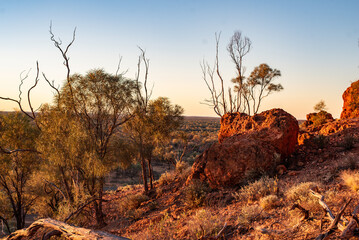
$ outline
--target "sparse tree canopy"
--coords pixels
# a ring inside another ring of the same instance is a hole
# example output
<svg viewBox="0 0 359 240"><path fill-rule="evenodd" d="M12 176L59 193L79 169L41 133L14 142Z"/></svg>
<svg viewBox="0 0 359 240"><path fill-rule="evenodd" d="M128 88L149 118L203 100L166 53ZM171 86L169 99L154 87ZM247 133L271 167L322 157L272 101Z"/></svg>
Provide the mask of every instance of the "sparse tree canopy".
<svg viewBox="0 0 359 240"><path fill-rule="evenodd" d="M325 100L321 100L314 106L314 110L318 112L322 111L326 111L327 107L326 109L326 105L324 101Z"/></svg>
<svg viewBox="0 0 359 240"><path fill-rule="evenodd" d="M147 179L149 178L150 182L150 188L154 188L152 183L153 179L152 165L153 152L155 148L166 143L171 137L172 133L178 129L183 122L183 118L182 116L183 110L181 106L171 104L168 98L161 97L153 101L150 101L145 111L137 111L134 117L124 125L124 129L131 141L136 147L132 148L137 151L137 155L142 167L142 174L145 192L148 191Z"/></svg>
<svg viewBox="0 0 359 240"><path fill-rule="evenodd" d="M220 36L216 34L216 55L214 67L205 62L201 66L202 68L203 78L211 94L211 98L205 102L212 107L217 115L222 116L229 112L243 112L250 115L258 112L263 99L271 93L283 90L282 84L275 84L273 81L282 74L279 70L270 68L267 64L261 64L253 70L249 77L244 76L245 68L243 65L244 58L250 51L252 44L249 38L245 37L239 32L235 32L232 37L227 47L230 56L235 66L237 77L231 80L235 84L233 91L230 87L227 91L224 86L225 84L220 70L219 55L219 42ZM218 88L215 78L218 78L220 87Z"/></svg>
<svg viewBox="0 0 359 240"><path fill-rule="evenodd" d="M37 197L32 194L35 186L30 183L35 173L38 169L41 160L35 151L20 151L11 153L5 152L0 152L0 218L7 226L9 233L10 231L8 221L15 218L16 224L16 229L22 229L25 225L25 218ZM38 129L30 121L26 116L19 112L15 112L1 116L0 121L0 146L4 149L35 149L35 140L38 134Z"/></svg>

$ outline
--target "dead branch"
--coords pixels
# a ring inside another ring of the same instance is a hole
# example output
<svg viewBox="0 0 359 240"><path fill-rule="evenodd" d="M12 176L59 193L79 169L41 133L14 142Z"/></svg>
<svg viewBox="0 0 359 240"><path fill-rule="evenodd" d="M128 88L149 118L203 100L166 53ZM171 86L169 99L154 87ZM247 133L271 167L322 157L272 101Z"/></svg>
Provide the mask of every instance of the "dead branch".
<svg viewBox="0 0 359 240"><path fill-rule="evenodd" d="M318 240L323 240L328 238L330 234L331 234L340 226L337 226L341 217L344 212L344 211L351 201L353 199L351 199L346 203L342 207L340 211L334 219L332 219L332 222L325 232L326 233L322 233L315 239ZM345 229L339 229L343 231ZM343 226L340 227L343 228Z"/></svg>
<svg viewBox="0 0 359 240"><path fill-rule="evenodd" d="M84 208L90 204L95 201L100 200L99 198L96 198L92 199L88 201L82 205L76 210L72 212L68 215L64 221L66 223L74 216L78 215Z"/></svg>
<svg viewBox="0 0 359 240"><path fill-rule="evenodd" d="M357 230L358 222L358 218L357 220L356 215L359 210L359 205L356 207L352 214L352 216L349 222L345 218L341 218L345 210L349 204L352 200L351 198L342 206L338 214L334 217L334 215L324 201L324 196L319 193L312 190L310 190L310 193L314 196L319 199L320 204L326 212L332 222L325 232L320 234L316 239L320 240L324 239L328 239L330 234L332 234L337 228L341 231L342 231L340 238L344 239L348 239L350 237L354 236L359 237Z"/></svg>
<svg viewBox="0 0 359 240"><path fill-rule="evenodd" d="M5 240L13 240L28 239L31 237L33 237L41 231L45 231L42 234L42 239L50 239L51 236L60 236L65 239L80 240L86 239L91 240L96 240L100 239L105 240L128 240L130 239L104 232L72 226L62 222L48 218L46 219L42 219L38 220L33 223L26 229L22 229L15 232L6 237Z"/></svg>
<svg viewBox="0 0 359 240"><path fill-rule="evenodd" d="M356 231L357 231L358 224L358 220L356 216L359 210L359 205L357 205L352 214L349 223L344 230L343 229L341 236L340 234L340 238L345 239L349 239L349 238L354 236Z"/></svg>
<svg viewBox="0 0 359 240"><path fill-rule="evenodd" d="M11 154L19 152L26 152L41 153L37 151L38 150L30 149L17 149L9 150L4 148L0 146L0 152L6 154Z"/></svg>
<svg viewBox="0 0 359 240"><path fill-rule="evenodd" d="M301 221L303 221L309 218L309 211L304 208L298 204L294 204L290 209L290 210L294 210L296 208L300 210L303 214L303 218L302 216Z"/></svg>

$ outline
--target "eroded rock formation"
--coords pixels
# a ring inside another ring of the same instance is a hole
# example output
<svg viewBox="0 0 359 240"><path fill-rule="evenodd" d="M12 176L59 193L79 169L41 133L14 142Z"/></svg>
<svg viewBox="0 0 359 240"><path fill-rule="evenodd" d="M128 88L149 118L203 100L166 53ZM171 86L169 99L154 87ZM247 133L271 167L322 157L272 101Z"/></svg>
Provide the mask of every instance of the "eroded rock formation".
<svg viewBox="0 0 359 240"><path fill-rule="evenodd" d="M270 171L276 168L281 159L288 157L296 148L298 133L298 122L293 116L281 109L274 109L252 116L241 113L230 113L223 116L221 120L221 127L219 135L219 142L214 144L200 156L196 160L192 168L192 172L188 180L189 183L192 179L199 179L206 180L213 187L225 187L238 185L243 182L250 172L255 171Z"/></svg>
<svg viewBox="0 0 359 240"><path fill-rule="evenodd" d="M359 80L357 81L352 83L351 86L346 89L342 96L344 102L343 105L343 109L340 118L342 119L355 118L359 117Z"/></svg>

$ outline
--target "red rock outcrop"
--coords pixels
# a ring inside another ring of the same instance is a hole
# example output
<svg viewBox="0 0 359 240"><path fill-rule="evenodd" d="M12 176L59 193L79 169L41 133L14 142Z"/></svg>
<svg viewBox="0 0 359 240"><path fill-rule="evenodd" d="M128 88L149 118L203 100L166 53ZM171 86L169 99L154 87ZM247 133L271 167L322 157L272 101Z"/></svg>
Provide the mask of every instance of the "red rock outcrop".
<svg viewBox="0 0 359 240"><path fill-rule="evenodd" d="M251 171L270 171L276 168L282 158L289 156L295 149L299 129L297 120L291 115L280 109L274 109L252 116L252 117L242 113L233 113L224 115L221 120L221 129L219 135L219 142L214 144L201 155L196 160L192 168L192 172L187 181L188 183L193 179L199 179L207 181L213 188L234 186L242 183Z"/></svg>
<svg viewBox="0 0 359 240"><path fill-rule="evenodd" d="M217 138L221 144L226 138L237 135L247 134L253 132L259 132L265 139L273 144L282 157L288 157L295 149L297 142L298 129L299 129L297 120L293 116L281 109L272 109L253 116L250 116L244 113L226 113L221 119L221 127Z"/></svg>
<svg viewBox="0 0 359 240"><path fill-rule="evenodd" d="M342 96L344 102L343 105L343 109L340 118L342 119L355 118L359 117L359 80L357 81L352 83L351 86L346 89Z"/></svg>

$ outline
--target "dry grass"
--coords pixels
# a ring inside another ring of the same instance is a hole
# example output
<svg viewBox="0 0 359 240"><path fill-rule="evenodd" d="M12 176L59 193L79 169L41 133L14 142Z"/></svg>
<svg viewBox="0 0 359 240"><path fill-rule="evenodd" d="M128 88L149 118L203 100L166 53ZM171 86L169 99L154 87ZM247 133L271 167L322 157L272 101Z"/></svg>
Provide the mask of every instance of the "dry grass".
<svg viewBox="0 0 359 240"><path fill-rule="evenodd" d="M223 221L222 217L214 214L210 210L204 209L200 209L191 217L187 224L188 230L192 239L200 239L212 237L216 236L220 230L222 228L225 221Z"/></svg>
<svg viewBox="0 0 359 240"><path fill-rule="evenodd" d="M236 191L233 195L237 201L245 201L249 202L257 200L267 195L273 194L277 194L278 190L278 180L272 178L264 177L260 179L243 187L237 192Z"/></svg>
<svg viewBox="0 0 359 240"><path fill-rule="evenodd" d="M296 185L287 190L285 194L288 200L295 202L299 202L299 203L303 202L307 202L315 200L312 195L311 195L309 190L312 189L320 188L321 186L321 184L320 183L312 182L305 182Z"/></svg>
<svg viewBox="0 0 359 240"><path fill-rule="evenodd" d="M262 198L261 198L259 203L261 207L265 210L268 210L276 208L280 205L280 200L277 195L269 195Z"/></svg>
<svg viewBox="0 0 359 240"><path fill-rule="evenodd" d="M174 170L163 173L160 177L158 181L158 182L160 186L169 184L177 179L181 179L181 180L185 179L189 176L191 169L187 162L180 161L176 163L176 167Z"/></svg>
<svg viewBox="0 0 359 240"><path fill-rule="evenodd" d="M359 190L359 173L358 171L354 171L346 170L341 173L340 176L346 186L347 186L352 190L356 192Z"/></svg>
<svg viewBox="0 0 359 240"><path fill-rule="evenodd" d="M249 227L251 223L262 218L264 216L262 215L263 209L258 205L248 205L250 206L245 206L241 208L240 214L237 220L238 224L242 225L241 226L246 228Z"/></svg>

